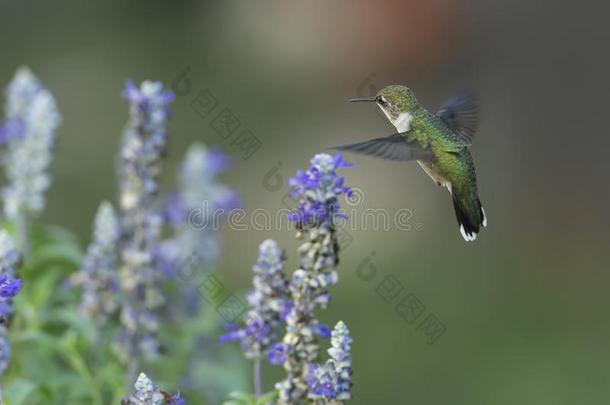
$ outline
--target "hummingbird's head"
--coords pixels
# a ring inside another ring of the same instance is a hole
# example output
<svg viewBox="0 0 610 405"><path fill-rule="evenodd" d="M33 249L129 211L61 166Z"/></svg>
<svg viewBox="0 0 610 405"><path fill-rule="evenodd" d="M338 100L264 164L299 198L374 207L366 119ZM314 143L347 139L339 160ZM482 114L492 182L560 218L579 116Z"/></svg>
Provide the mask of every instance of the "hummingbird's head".
<svg viewBox="0 0 610 405"><path fill-rule="evenodd" d="M375 101L381 110L392 120L396 120L401 113L411 112L418 104L414 94L409 88L399 85L390 85L380 90L376 96Z"/></svg>
<svg viewBox="0 0 610 405"><path fill-rule="evenodd" d="M349 101L366 101L375 102L391 121L395 121L399 119L401 113L411 113L418 105L418 103L412 91L407 87L399 85L390 85L380 90L374 97L352 99Z"/></svg>

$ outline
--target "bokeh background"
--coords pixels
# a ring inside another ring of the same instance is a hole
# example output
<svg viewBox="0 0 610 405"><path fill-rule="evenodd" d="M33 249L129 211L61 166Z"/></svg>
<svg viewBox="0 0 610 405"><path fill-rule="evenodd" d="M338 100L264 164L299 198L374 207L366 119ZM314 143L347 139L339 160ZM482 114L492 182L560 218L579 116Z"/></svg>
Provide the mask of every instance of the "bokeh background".
<svg viewBox="0 0 610 405"><path fill-rule="evenodd" d="M36 2L27 0L0 5L0 83L8 83L17 67L26 63L54 93L64 116L44 221L75 229L86 244L91 221L100 200L116 196L115 157L128 110L120 95L125 79L157 79L169 84L188 67L193 91L176 99L163 181L169 189L186 146L197 139L234 156L234 167L223 179L241 193L245 209L280 210L288 186L274 187L328 146L389 134L391 129L370 105L346 103L348 97L368 94L389 83L410 85L424 105L434 110L449 94L462 87L475 87L483 101L482 123L472 148L478 171L480 192L490 223L475 243L465 243L458 232L450 200L415 164L390 163L359 156L349 156L355 167L345 171L348 183L361 188L364 198L356 209L383 208L392 212L405 207L413 212L410 231L350 231L331 308L319 316L329 324L343 318L354 335L354 404L548 404L605 403L610 394L610 323L608 317L610 276L608 124L610 56L606 13L593 2L459 1L443 0L299 2L95 1ZM217 270L235 291L247 290L258 243L269 236L280 240L289 253L289 268L295 268L297 243L288 229L238 231L225 229L223 256ZM431 346L416 323L408 324L376 292L377 285L391 274L405 286L403 296L412 292L446 327L446 333ZM261 142L260 148L248 159L209 125L220 108L228 108ZM201 117L189 105L198 92L207 89L218 99L219 107L210 117ZM377 275L369 282L357 276L358 266L374 266ZM268 368L264 372L267 388L281 376L281 370Z"/></svg>

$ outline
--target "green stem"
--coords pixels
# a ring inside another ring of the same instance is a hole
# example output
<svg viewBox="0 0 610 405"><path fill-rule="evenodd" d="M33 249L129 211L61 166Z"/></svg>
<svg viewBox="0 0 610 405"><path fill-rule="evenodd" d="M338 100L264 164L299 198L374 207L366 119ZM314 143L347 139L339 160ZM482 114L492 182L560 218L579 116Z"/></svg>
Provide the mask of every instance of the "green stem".
<svg viewBox="0 0 610 405"><path fill-rule="evenodd" d="M254 381L254 389L255 395L258 399L262 394L262 378L261 363L260 358L256 358L254 361L253 373Z"/></svg>
<svg viewBox="0 0 610 405"><path fill-rule="evenodd" d="M16 222L17 227L18 243L18 248L21 253L23 257L26 261L30 258L29 225L28 218L26 214L22 213L17 218Z"/></svg>
<svg viewBox="0 0 610 405"><path fill-rule="evenodd" d="M103 399L95 380L89 369L87 365L80 356L77 351L70 347L65 347L63 353L61 353L68 362L76 372L79 375L90 385L93 396L93 404L98 405L103 405Z"/></svg>
<svg viewBox="0 0 610 405"><path fill-rule="evenodd" d="M134 356L134 358L129 362L128 366L126 379L125 384L126 382L126 387L124 392L127 393L131 392L133 388L133 386L136 380L138 371L138 362L136 358L136 356Z"/></svg>

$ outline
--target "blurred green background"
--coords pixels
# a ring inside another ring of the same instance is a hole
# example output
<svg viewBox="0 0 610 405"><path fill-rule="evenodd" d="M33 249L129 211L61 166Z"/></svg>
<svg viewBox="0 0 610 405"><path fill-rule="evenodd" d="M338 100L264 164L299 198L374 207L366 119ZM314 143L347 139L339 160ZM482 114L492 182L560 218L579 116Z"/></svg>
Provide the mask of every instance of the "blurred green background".
<svg viewBox="0 0 610 405"><path fill-rule="evenodd" d="M159 79L168 85L189 66L192 92L177 98L170 128L170 148L163 180L169 189L183 153L190 142L200 140L233 156L235 166L223 179L240 192L246 209L280 209L288 187L272 188L268 174L273 167L284 183L297 169L306 167L309 157L331 146L392 132L370 105L350 105L345 99L394 83L409 85L424 105L433 109L459 87L477 88L483 102L483 119L472 149L477 164L480 192L490 223L475 243L465 243L459 234L449 198L416 165L391 163L358 156L347 156L356 166L344 172L350 185L360 187L365 198L356 209L384 208L392 212L405 207L413 212L411 231L349 231L353 241L343 250L339 284L333 290L334 302L320 317L329 324L343 318L354 335L354 404L545 404L606 403L610 394L610 324L608 314L610 200L607 121L609 69L607 7L587 2L532 2L508 0L458 2L449 0L294 2L100 1L3 2L0 9L0 83L7 84L19 65L28 65L55 94L64 118L53 169L54 179L43 221L75 229L86 244L91 220L100 200L116 196L115 157L128 110L120 95L125 79ZM227 230L219 270L237 292L248 288L259 241L275 237L287 248L290 269L296 265L296 242L289 230ZM376 292L377 284L392 274L406 287L403 294L412 293L447 327L446 333L432 346L415 324L409 325ZM210 127L212 118L225 107L261 140L261 147L248 159ZM188 105L199 91L208 89L220 103L212 115L203 119ZM355 272L371 254L377 276L367 283ZM268 368L264 380L268 387L282 375L281 370Z"/></svg>

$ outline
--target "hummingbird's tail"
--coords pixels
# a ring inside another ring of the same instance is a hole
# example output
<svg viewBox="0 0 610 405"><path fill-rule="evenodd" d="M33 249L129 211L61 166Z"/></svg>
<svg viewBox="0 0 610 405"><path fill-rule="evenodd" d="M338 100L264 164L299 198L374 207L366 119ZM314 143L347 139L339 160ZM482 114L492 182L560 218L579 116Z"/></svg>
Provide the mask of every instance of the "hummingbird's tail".
<svg viewBox="0 0 610 405"><path fill-rule="evenodd" d="M452 194L453 203L460 231L463 237L467 241L472 241L476 239L481 227L487 227L487 221L484 210L476 191L464 194L457 192L459 190L454 190Z"/></svg>

